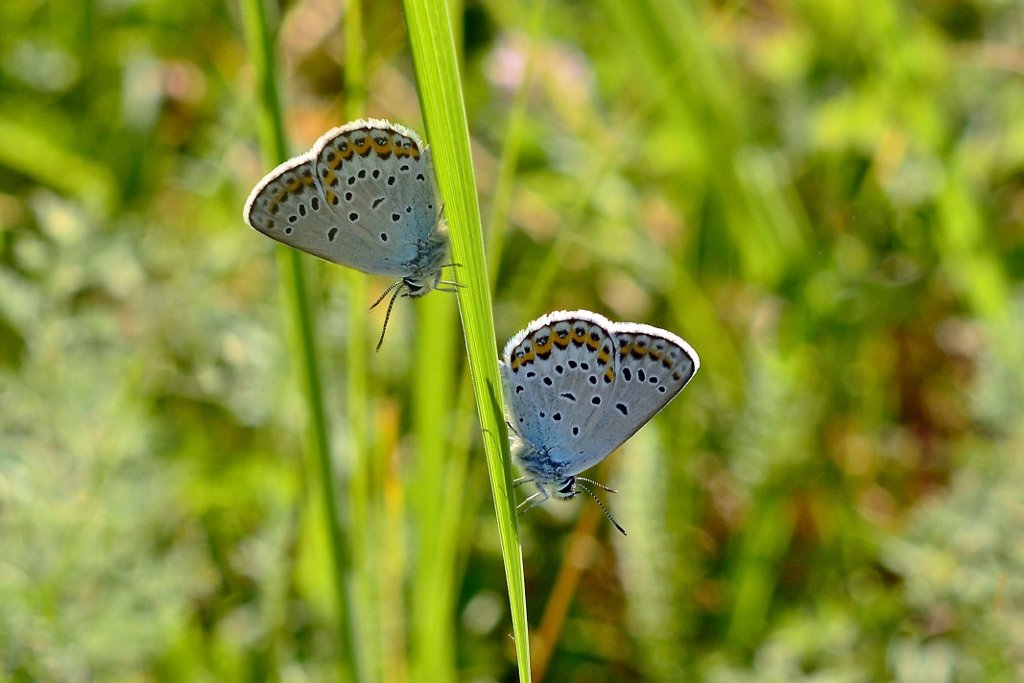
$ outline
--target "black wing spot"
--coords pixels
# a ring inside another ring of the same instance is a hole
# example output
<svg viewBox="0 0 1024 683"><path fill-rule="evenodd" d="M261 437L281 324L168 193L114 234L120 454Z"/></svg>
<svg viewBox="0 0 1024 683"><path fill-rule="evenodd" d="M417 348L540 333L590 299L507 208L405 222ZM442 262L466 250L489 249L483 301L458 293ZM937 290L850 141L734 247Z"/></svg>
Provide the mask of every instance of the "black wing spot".
<svg viewBox="0 0 1024 683"><path fill-rule="evenodd" d="M344 196L345 200L348 201L352 201L354 195L351 191L347 191Z"/></svg>
<svg viewBox="0 0 1024 683"><path fill-rule="evenodd" d="M348 217L350 221L354 222L354 221L358 220L359 216L357 212L351 212Z"/></svg>
<svg viewBox="0 0 1024 683"><path fill-rule="evenodd" d="M585 371L589 371L590 367L589 363L585 362L580 363L580 368Z"/></svg>
<svg viewBox="0 0 1024 683"><path fill-rule="evenodd" d="M285 234L290 235L293 231L293 230L290 226L286 226L285 231L284 229Z"/></svg>
<svg viewBox="0 0 1024 683"><path fill-rule="evenodd" d="M591 403L596 406L601 404L602 400L600 396L595 396L591 398Z"/></svg>
<svg viewBox="0 0 1024 683"><path fill-rule="evenodd" d="M360 179L364 179L366 176L366 170L364 169L360 169L357 174Z"/></svg>
<svg viewBox="0 0 1024 683"><path fill-rule="evenodd" d="M400 214L396 213L392 213L391 216L393 222L398 222L401 218Z"/></svg>
<svg viewBox="0 0 1024 683"><path fill-rule="evenodd" d="M380 233L380 238L382 242L386 242L388 241L388 237L387 233Z"/></svg>
<svg viewBox="0 0 1024 683"><path fill-rule="evenodd" d="M525 422L523 417L519 417L518 420L521 423Z"/></svg>
<svg viewBox="0 0 1024 683"><path fill-rule="evenodd" d="M574 436L578 436L579 432L579 428L578 426L574 426L572 430L572 432Z"/></svg>
<svg viewBox="0 0 1024 683"><path fill-rule="evenodd" d="M547 386L551 386L553 382L552 381L550 377L546 376L543 379L543 383Z"/></svg>
<svg viewBox="0 0 1024 683"><path fill-rule="evenodd" d="M658 391L661 393L665 393L666 391L666 387L663 385L662 385L658 387Z"/></svg>
<svg viewBox="0 0 1024 683"><path fill-rule="evenodd" d="M616 403L615 407L618 410L624 415L628 415L628 409L626 405L622 403Z"/></svg>
<svg viewBox="0 0 1024 683"><path fill-rule="evenodd" d="M560 397L565 398L571 401L576 401L576 399L575 395L570 392L565 392L561 394L560 393Z"/></svg>
<svg viewBox="0 0 1024 683"><path fill-rule="evenodd" d="M394 185L396 181L396 176L392 175L388 177L387 182L388 186L392 186Z"/></svg>
<svg viewBox="0 0 1024 683"><path fill-rule="evenodd" d="M546 413L544 411L540 411L538 414L540 418L544 418L546 417Z"/></svg>
<svg viewBox="0 0 1024 683"><path fill-rule="evenodd" d="M329 240L330 241L334 241L333 240L338 232L338 228L334 227L329 230L327 235Z"/></svg>
<svg viewBox="0 0 1024 683"><path fill-rule="evenodd" d="M561 374L564 372L564 367L560 364L556 364L555 369L556 373Z"/></svg>
<svg viewBox="0 0 1024 683"><path fill-rule="evenodd" d="M649 376L648 381L650 384L654 385L658 384L659 380L659 378L655 376L651 375L653 376Z"/></svg>
<svg viewBox="0 0 1024 683"><path fill-rule="evenodd" d="M297 208L300 216L305 217L307 212L306 209L305 205L300 203Z"/></svg>
<svg viewBox="0 0 1024 683"><path fill-rule="evenodd" d="M562 417L560 413L561 412L556 412L553 416L552 414L552 419L557 422L557 421L561 421Z"/></svg>
<svg viewBox="0 0 1024 683"><path fill-rule="evenodd" d="M424 174L420 173L416 175L416 179L421 182L426 180Z"/></svg>
<svg viewBox="0 0 1024 683"><path fill-rule="evenodd" d="M578 367L578 363L574 360L568 360L568 366L572 369L576 369L574 368Z"/></svg>
<svg viewBox="0 0 1024 683"><path fill-rule="evenodd" d="M523 392L526 388L522 385L517 385L515 390L517 394Z"/></svg>
<svg viewBox="0 0 1024 683"><path fill-rule="evenodd" d="M372 178L376 179L380 177L380 170L378 169L374 169L372 173Z"/></svg>
<svg viewBox="0 0 1024 683"><path fill-rule="evenodd" d="M372 206L371 208L376 209L384 200L385 202L385 197L378 197L373 201Z"/></svg>
<svg viewBox="0 0 1024 683"><path fill-rule="evenodd" d="M622 374L623 376L626 381L631 381L632 377L632 373L630 369L627 367L622 369Z"/></svg>
<svg viewBox="0 0 1024 683"><path fill-rule="evenodd" d="M400 167L400 171L405 172L409 171L410 170L410 166L408 164L404 164Z"/></svg>
<svg viewBox="0 0 1024 683"><path fill-rule="evenodd" d="M288 222L294 224L298 219L299 218L295 215L293 214L288 217Z"/></svg>
<svg viewBox="0 0 1024 683"><path fill-rule="evenodd" d="M354 176L349 176L347 180L348 185L354 185L356 181L356 177Z"/></svg>
<svg viewBox="0 0 1024 683"><path fill-rule="evenodd" d="M646 380L646 375L645 371L641 368L637 370L637 377L640 382L642 382Z"/></svg>
<svg viewBox="0 0 1024 683"><path fill-rule="evenodd" d="M598 379L596 375L591 375L588 379L588 380L592 385L596 385L598 381Z"/></svg>
<svg viewBox="0 0 1024 683"><path fill-rule="evenodd" d="M319 211L320 207L319 198L314 196L310 201L311 208L315 211Z"/></svg>
<svg viewBox="0 0 1024 683"><path fill-rule="evenodd" d="M528 377L526 378L533 378L536 376L536 372L532 371L528 371L526 376Z"/></svg>

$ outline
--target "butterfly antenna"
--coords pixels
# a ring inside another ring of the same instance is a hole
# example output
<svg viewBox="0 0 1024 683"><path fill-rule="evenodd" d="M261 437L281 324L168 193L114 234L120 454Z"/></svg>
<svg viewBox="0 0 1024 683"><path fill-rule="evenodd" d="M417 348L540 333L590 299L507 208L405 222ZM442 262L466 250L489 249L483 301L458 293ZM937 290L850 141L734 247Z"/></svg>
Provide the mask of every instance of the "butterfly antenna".
<svg viewBox="0 0 1024 683"><path fill-rule="evenodd" d="M391 298L388 305L383 326L382 331L375 350L378 352L382 345L392 310L396 300L403 290L394 286L388 289L394 289L394 293Z"/></svg>
<svg viewBox="0 0 1024 683"><path fill-rule="evenodd" d="M587 478L577 476L575 480L580 481L590 484L610 493L617 493L620 492L616 489L611 488L594 480Z"/></svg>
<svg viewBox="0 0 1024 683"><path fill-rule="evenodd" d="M625 536L628 535L624 529L613 517L605 506L592 490L584 484L580 483L580 479L578 476L576 480L577 486L583 490L592 497L602 510L610 522ZM597 483L590 480L585 480L591 483ZM602 486L599 483L598 486Z"/></svg>
<svg viewBox="0 0 1024 683"><path fill-rule="evenodd" d="M398 280L387 287L374 303L370 306L368 310L372 310L393 290L403 284L404 280Z"/></svg>

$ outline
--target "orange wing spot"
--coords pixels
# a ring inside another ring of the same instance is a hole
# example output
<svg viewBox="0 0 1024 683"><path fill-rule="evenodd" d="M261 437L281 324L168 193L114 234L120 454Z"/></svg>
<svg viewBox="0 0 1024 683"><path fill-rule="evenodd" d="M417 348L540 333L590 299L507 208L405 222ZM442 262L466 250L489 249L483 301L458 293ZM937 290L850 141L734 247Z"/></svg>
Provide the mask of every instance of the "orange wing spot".
<svg viewBox="0 0 1024 683"><path fill-rule="evenodd" d="M302 177L302 184L308 187L314 185L314 180L311 174L307 174Z"/></svg>
<svg viewBox="0 0 1024 683"><path fill-rule="evenodd" d="M609 383L614 380L614 373L611 367L609 367L605 370L604 377L605 381Z"/></svg>
<svg viewBox="0 0 1024 683"><path fill-rule="evenodd" d="M648 351L648 355L656 361L661 360L663 354L660 352L653 349Z"/></svg>
<svg viewBox="0 0 1024 683"><path fill-rule="evenodd" d="M673 364L668 357L664 357L666 358L662 358L661 363L663 367L667 369L671 369L673 366Z"/></svg>
<svg viewBox="0 0 1024 683"><path fill-rule="evenodd" d="M300 178L294 177L287 181L285 185L288 192L293 193L300 189L302 182Z"/></svg>
<svg viewBox="0 0 1024 683"><path fill-rule="evenodd" d="M279 209L279 204L277 201L273 201L268 205L267 210L270 215L276 215Z"/></svg>
<svg viewBox="0 0 1024 683"><path fill-rule="evenodd" d="M535 350L524 351L525 345L521 345L513 350L510 364L513 370L515 370L534 361L535 355ZM521 352L523 356L519 356Z"/></svg>
<svg viewBox="0 0 1024 683"><path fill-rule="evenodd" d="M336 194L329 190L326 193L326 199L330 205L335 206L338 204L338 198Z"/></svg>
<svg viewBox="0 0 1024 683"><path fill-rule="evenodd" d="M574 340L584 341L588 331L584 328L578 328L573 330L573 336Z"/></svg>
<svg viewBox="0 0 1024 683"><path fill-rule="evenodd" d="M336 174L330 171L329 171L324 174L323 178L325 183L330 186L334 186L337 180Z"/></svg>
<svg viewBox="0 0 1024 683"><path fill-rule="evenodd" d="M560 349L564 349L568 347L570 342L570 338L567 334L564 338L557 335L553 333L552 338L553 343Z"/></svg>
<svg viewBox="0 0 1024 683"><path fill-rule="evenodd" d="M680 381L682 380L682 376L680 372L676 371L677 372L674 372L672 376L675 381Z"/></svg>
<svg viewBox="0 0 1024 683"><path fill-rule="evenodd" d="M342 154L335 154L332 158L327 164L331 170L336 171L342 164ZM349 152L349 156L352 154Z"/></svg>
<svg viewBox="0 0 1024 683"><path fill-rule="evenodd" d="M386 136L381 136L384 142L381 145L376 137L372 138L373 149L377 155L384 157L388 157L393 151L392 141Z"/></svg>
<svg viewBox="0 0 1024 683"><path fill-rule="evenodd" d="M339 156L338 165L341 165L342 160L350 160L355 152L355 149L351 142L347 142L342 150L340 147L338 150ZM338 167L332 166L334 168Z"/></svg>
<svg viewBox="0 0 1024 683"><path fill-rule="evenodd" d="M399 138L394 145L396 157L408 157L412 155L412 147L410 142L405 138ZM410 147L406 147L406 144L410 144Z"/></svg>
<svg viewBox="0 0 1024 683"><path fill-rule="evenodd" d="M588 336L586 342L587 347L591 350L596 351L598 350L600 343L599 341L595 341L592 337Z"/></svg>
<svg viewBox="0 0 1024 683"><path fill-rule="evenodd" d="M411 147L409 151L415 160L419 160L421 155L420 150L418 146L414 144Z"/></svg>
<svg viewBox="0 0 1024 683"><path fill-rule="evenodd" d="M352 149L360 156L366 156L374 145L373 139L369 135L365 135L360 139L353 140ZM363 144L357 144L361 142Z"/></svg>
<svg viewBox="0 0 1024 683"><path fill-rule="evenodd" d="M609 364L611 357L609 353L604 352L602 349L598 354L598 359L599 363L604 364Z"/></svg>
<svg viewBox="0 0 1024 683"><path fill-rule="evenodd" d="M550 334L545 335L544 343L540 344L535 341L534 351L538 354L542 355L550 352L553 344L553 336Z"/></svg>
<svg viewBox="0 0 1024 683"><path fill-rule="evenodd" d="M627 343L620 346L619 349L619 353L620 357L628 356L631 352L633 347L632 343Z"/></svg>

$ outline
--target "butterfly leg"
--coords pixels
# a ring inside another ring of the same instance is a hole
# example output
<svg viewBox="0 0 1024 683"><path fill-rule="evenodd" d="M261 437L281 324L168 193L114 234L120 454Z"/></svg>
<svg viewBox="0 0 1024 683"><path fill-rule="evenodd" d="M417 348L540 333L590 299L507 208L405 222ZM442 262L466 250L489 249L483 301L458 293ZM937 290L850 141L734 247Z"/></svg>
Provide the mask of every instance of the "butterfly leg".
<svg viewBox="0 0 1024 683"><path fill-rule="evenodd" d="M525 499L517 506L517 513L521 516L531 509L544 502L550 498L550 495L544 487L539 484L537 484L538 491Z"/></svg>

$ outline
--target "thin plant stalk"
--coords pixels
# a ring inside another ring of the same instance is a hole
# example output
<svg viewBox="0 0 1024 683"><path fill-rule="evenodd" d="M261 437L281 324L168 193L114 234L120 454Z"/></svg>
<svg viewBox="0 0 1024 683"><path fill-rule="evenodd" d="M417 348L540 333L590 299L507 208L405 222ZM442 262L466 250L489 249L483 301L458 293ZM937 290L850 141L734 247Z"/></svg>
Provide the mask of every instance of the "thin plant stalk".
<svg viewBox="0 0 1024 683"><path fill-rule="evenodd" d="M357 681L356 662L348 620L351 614L346 582L350 561L347 546L338 522L329 436L320 377L320 366L313 335L313 313L308 296L302 256L295 250L278 247L278 259L287 292L293 339L295 344L311 428L309 457L313 460L310 469L318 480L330 553L331 571L339 645L339 673L344 680ZM257 75L259 136L264 155L269 165L281 162L289 155L276 76L277 66L273 38L263 0L243 0L241 4L246 42Z"/></svg>
<svg viewBox="0 0 1024 683"><path fill-rule="evenodd" d="M432 148L437 177L451 234L453 260L461 265L456 275L461 285L458 298L466 343L467 355L479 416L508 587L520 681L530 681L529 644L523 571L511 485L511 466L501 387L479 208L471 158L467 120L447 4L425 0L404 0L404 7L426 129Z"/></svg>

